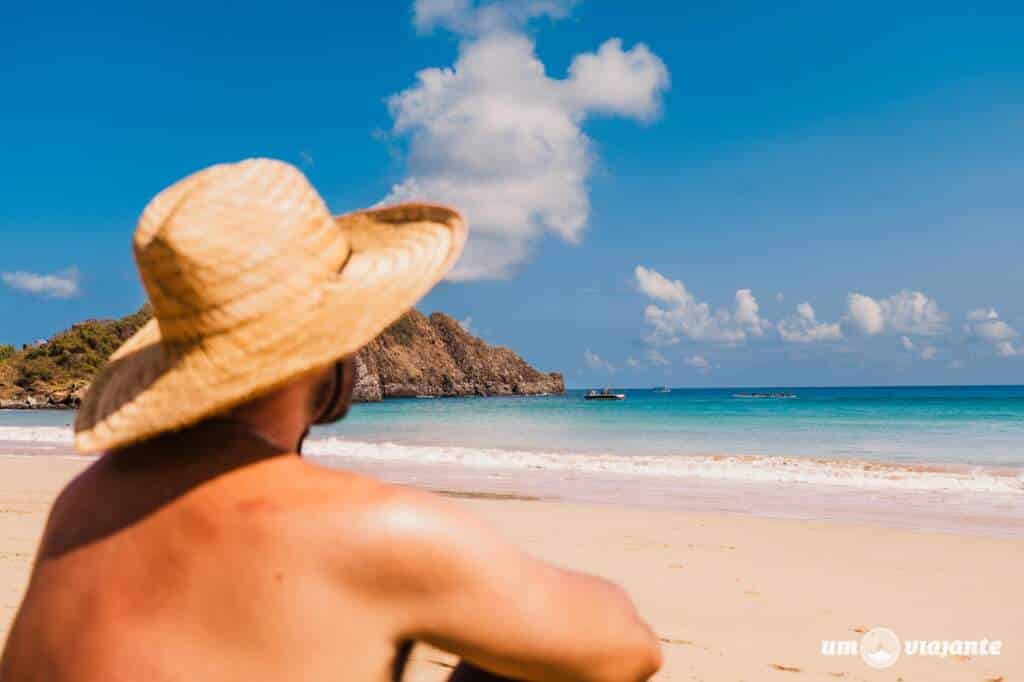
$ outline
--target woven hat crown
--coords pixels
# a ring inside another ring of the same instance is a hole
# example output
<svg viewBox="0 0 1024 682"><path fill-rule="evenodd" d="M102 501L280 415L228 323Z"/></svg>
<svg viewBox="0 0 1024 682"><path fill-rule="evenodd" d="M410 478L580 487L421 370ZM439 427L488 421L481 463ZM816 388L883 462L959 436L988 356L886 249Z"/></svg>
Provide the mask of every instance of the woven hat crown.
<svg viewBox="0 0 1024 682"><path fill-rule="evenodd" d="M248 321L285 308L337 273L350 251L347 235L336 225L322 200L303 174L289 164L267 159L252 159L238 163L213 166L184 179L157 195L143 211L134 238L135 259L165 342L186 343L245 325Z"/></svg>

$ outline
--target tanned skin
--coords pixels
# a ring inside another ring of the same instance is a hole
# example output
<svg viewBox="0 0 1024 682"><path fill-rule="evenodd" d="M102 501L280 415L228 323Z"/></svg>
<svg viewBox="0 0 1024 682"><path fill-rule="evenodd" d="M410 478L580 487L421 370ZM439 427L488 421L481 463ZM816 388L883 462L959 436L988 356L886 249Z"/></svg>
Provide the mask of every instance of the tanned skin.
<svg viewBox="0 0 1024 682"><path fill-rule="evenodd" d="M1 682L329 681L390 680L397 648L405 641L427 642L462 658L451 678L462 682L485 679L627 681L648 679L661 665L659 643L621 589L601 579L558 568L527 555L454 504L426 493L311 464L293 451L311 421L328 372L313 373L226 415L240 427L211 422L105 455L68 485L52 508L29 585L0 660Z"/></svg>

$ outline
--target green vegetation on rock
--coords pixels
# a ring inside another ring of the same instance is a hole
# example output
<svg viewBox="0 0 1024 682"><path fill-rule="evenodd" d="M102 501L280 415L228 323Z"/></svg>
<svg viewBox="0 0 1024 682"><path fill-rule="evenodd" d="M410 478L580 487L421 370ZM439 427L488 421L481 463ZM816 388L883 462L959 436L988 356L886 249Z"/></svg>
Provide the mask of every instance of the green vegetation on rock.
<svg viewBox="0 0 1024 682"><path fill-rule="evenodd" d="M436 312L428 318L412 309L358 353L359 376L355 390L356 400L373 401L388 397L419 395L517 395L564 392L562 375L538 372L508 349L490 346L465 331L449 316ZM0 407L75 407L91 381L112 353L152 317L149 307L145 306L137 312L118 320L89 320L57 334L44 343L28 346L19 351L9 346L0 346Z"/></svg>
<svg viewBox="0 0 1024 682"><path fill-rule="evenodd" d="M0 399L13 400L25 400L31 398L37 403L67 405L75 404L84 389L113 352L152 316L147 305L137 312L118 320L88 320L53 336L44 343L26 346L23 350L12 352L4 364L4 371L0 376Z"/></svg>

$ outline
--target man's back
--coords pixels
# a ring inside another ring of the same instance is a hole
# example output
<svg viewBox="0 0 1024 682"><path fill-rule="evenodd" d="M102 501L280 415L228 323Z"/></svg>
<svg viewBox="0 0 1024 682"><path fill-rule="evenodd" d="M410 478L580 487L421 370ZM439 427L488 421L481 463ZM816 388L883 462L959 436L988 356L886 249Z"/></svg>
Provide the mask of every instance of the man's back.
<svg viewBox="0 0 1024 682"><path fill-rule="evenodd" d="M432 495L317 466L258 441L216 438L202 425L185 438L173 436L104 457L69 485L54 505L29 587L0 662L1 682L108 682L112 680L387 680L393 676L397 648L413 639L431 643L496 673L522 680L644 680L661 665L657 642L620 589L600 579L559 569L527 556L461 510Z"/></svg>
<svg viewBox="0 0 1024 682"><path fill-rule="evenodd" d="M163 679L330 680L387 680L395 651L396 629L384 604L375 604L368 587L373 581L373 568L359 562L380 553L369 545L387 539L371 531L381 512L401 491L363 478L310 466L296 456L271 456L219 474L217 467L231 465L226 457L206 452L184 453L153 452L138 463L108 455L69 486L53 509L30 589L11 633L3 680L72 680Z"/></svg>

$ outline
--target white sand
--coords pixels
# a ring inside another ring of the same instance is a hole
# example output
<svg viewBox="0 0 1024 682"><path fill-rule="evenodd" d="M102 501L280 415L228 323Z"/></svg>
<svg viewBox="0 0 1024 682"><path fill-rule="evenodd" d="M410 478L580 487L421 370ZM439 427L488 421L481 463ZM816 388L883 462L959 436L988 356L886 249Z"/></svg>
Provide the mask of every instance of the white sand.
<svg viewBox="0 0 1024 682"><path fill-rule="evenodd" d="M597 573L625 585L663 640L667 662L658 680L758 681L769 680L1005 681L1024 679L1024 590L1019 572L1024 563L1024 542L1019 539L917 531L863 524L777 519L547 501L475 499L460 497L461 501L534 554L564 565ZM49 504L62 486L86 464L84 460L46 457L0 456L0 642L4 638L24 588ZM884 625L905 639L1002 639L1002 655L940 658L905 656L884 672L871 669L857 657L821 656L821 639L857 640L864 629ZM443 680L448 656L419 647L410 670L410 680Z"/></svg>

